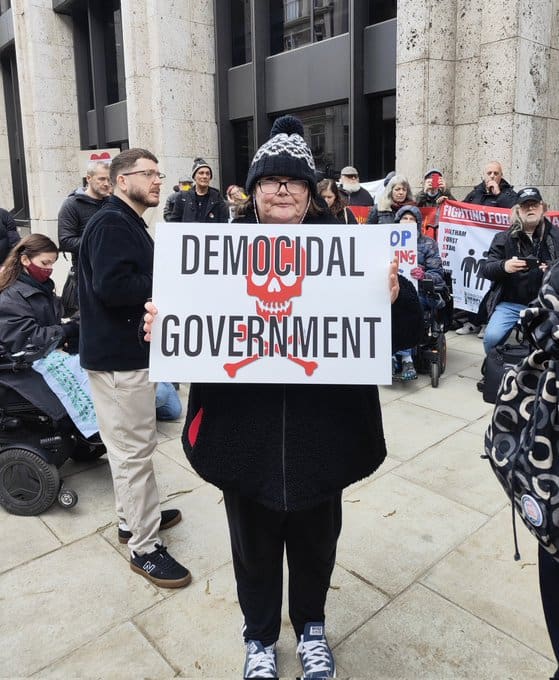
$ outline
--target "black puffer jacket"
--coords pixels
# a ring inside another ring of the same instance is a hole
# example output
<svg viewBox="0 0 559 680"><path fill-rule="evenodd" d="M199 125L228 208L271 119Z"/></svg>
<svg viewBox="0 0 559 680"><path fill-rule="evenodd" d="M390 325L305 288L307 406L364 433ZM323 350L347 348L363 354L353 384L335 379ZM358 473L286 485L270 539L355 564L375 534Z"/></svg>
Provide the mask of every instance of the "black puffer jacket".
<svg viewBox="0 0 559 680"><path fill-rule="evenodd" d="M464 198L463 202L480 205L507 208L512 208L517 202L517 194L509 183L505 180L501 178L500 185L500 193L497 195L487 192L484 181L474 187L472 191Z"/></svg>
<svg viewBox="0 0 559 680"><path fill-rule="evenodd" d="M58 235L60 250L71 253L72 259L72 264L76 269L80 245L84 229L89 220L102 206L106 199L99 200L92 198L85 193L83 189L78 189L68 196L63 203L59 211L58 218Z"/></svg>
<svg viewBox="0 0 559 680"><path fill-rule="evenodd" d="M0 265L2 264L13 246L19 242L20 238L15 221L11 214L7 210L0 208Z"/></svg>
<svg viewBox="0 0 559 680"><path fill-rule="evenodd" d="M183 445L187 456L195 470L205 479L220 488L235 491L273 509L294 511L314 506L350 484L373 473L383 462L386 452L378 390L377 386L274 384L192 384L190 391L188 409L183 435ZM392 307L393 350L416 346L420 338L423 326L421 308L413 284L400 276L400 295ZM333 223L333 217L306 218L305 223Z"/></svg>
<svg viewBox="0 0 559 680"><path fill-rule="evenodd" d="M173 222L192 222L196 221L196 201L195 186L191 190L178 192L175 201L173 211L168 221ZM225 201L217 189L209 187L209 197L206 205L205 214L203 221L209 223L223 223L228 222L229 216L229 210Z"/></svg>
<svg viewBox="0 0 559 680"><path fill-rule="evenodd" d="M521 225L515 223L506 231L498 232L494 237L486 260L483 266L483 276L492 281L491 291L488 302L488 311L490 315L499 302L512 302L525 305L529 305L537 296L543 279L543 273L538 267L531 270L509 274L504 269L505 261L510 259L514 256L521 258L528 256L534 256L539 260L550 265L559 258L559 229L553 226L548 219L544 218L543 224L538 227L531 240L522 229Z"/></svg>

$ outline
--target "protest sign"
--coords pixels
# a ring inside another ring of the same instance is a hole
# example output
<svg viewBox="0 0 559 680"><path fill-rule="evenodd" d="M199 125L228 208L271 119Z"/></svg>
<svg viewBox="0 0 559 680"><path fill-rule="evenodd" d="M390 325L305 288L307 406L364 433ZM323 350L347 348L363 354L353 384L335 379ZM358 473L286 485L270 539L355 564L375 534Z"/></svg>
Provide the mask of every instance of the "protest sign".
<svg viewBox="0 0 559 680"><path fill-rule="evenodd" d="M409 279L417 289L418 285L417 280L411 276L411 270L417 266L417 229L415 224L411 223L401 223L388 225L390 229L390 243L393 255L398 261L398 273Z"/></svg>
<svg viewBox="0 0 559 680"><path fill-rule="evenodd" d="M446 200L441 207L438 234L438 242L444 269L451 271L453 288L454 307L476 313L483 297L489 289L491 282L483 278L482 267L496 231L508 229L510 209L483 206Z"/></svg>
<svg viewBox="0 0 559 680"><path fill-rule="evenodd" d="M347 206L350 211L352 212L356 219L359 224L363 224L367 222L371 208L370 206Z"/></svg>
<svg viewBox="0 0 559 680"><path fill-rule="evenodd" d="M339 384L389 384L391 380L391 308L389 299L388 274L391 257L390 230L386 225L378 225L373 229L327 225L221 225L164 223L156 226L153 299L159 311L153 329L150 356L150 379L156 381Z"/></svg>

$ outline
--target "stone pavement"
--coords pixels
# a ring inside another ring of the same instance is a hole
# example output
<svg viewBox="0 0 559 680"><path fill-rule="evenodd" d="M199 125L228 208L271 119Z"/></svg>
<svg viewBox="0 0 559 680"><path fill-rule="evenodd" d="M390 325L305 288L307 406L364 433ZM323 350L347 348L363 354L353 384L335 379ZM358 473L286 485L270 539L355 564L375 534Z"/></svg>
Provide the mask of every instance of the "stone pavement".
<svg viewBox="0 0 559 680"><path fill-rule="evenodd" d="M483 349L480 339L448 332L448 369L435 390L424 375L414 383L380 388L390 457L375 475L347 490L344 496L344 524L327 608L327 632L338 662L338 677L389 679L543 679L551 676L554 666L540 606L537 583L536 544L520 522L519 533L522 561L514 562L509 506L487 463L478 457L491 410L475 389ZM64 478L79 494L79 504L70 511L55 505L41 517L13 517L0 509L0 528L4 547L0 570L0 677L135 679L240 677L245 652L241 642L241 618L236 597L221 493L194 475L182 452L179 439L181 423L159 424L160 439L155 462L163 506L181 508L185 520L165 534L171 553L193 571L192 586L178 591L159 589L129 569L126 549L117 540L110 475L105 459L86 466L67 463ZM278 653L281 676L294 678L300 673L293 637L286 614Z"/></svg>

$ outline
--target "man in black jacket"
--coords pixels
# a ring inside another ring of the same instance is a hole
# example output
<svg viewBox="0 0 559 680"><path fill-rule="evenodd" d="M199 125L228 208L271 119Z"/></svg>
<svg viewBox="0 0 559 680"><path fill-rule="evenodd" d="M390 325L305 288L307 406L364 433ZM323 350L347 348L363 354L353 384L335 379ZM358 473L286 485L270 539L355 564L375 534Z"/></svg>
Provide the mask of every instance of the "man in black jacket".
<svg viewBox="0 0 559 680"><path fill-rule="evenodd" d="M15 221L10 212L0 207L0 266L1 266L13 246L19 242L20 238Z"/></svg>
<svg viewBox="0 0 559 680"><path fill-rule="evenodd" d="M159 171L157 158L147 150L135 148L121 152L111 163L111 177L114 193L88 223L83 234L79 257L79 293L81 318L80 351L81 364L88 372L101 437L106 446L113 479L117 514L119 519L118 538L121 543L128 543L131 553L130 568L161 587L183 587L190 583L191 573L168 554L159 536L159 531L177 524L181 519L180 510L168 509L161 511L152 460L156 444L155 382L150 384L148 374L148 345L138 338L144 303L151 297L153 266L153 243L142 216L146 209L159 205L161 183L164 176Z"/></svg>
<svg viewBox="0 0 559 680"><path fill-rule="evenodd" d="M488 304L489 321L484 335L484 348L486 353L505 339L518 321L521 311L529 305L531 301L537 297L545 271L559 257L559 230L544 217L545 205L539 190L535 187L526 187L518 193L518 204L512 212L511 225L507 231L500 231L494 237L483 270L484 277L492 281Z"/></svg>
<svg viewBox="0 0 559 680"><path fill-rule="evenodd" d="M503 172L501 164L496 161L491 161L485 166L481 183L474 187L472 191L464 198L464 202L481 205L505 208L512 208L517 202L517 194L512 187L503 177Z"/></svg>
<svg viewBox="0 0 559 680"><path fill-rule="evenodd" d="M225 201L217 189L210 187L210 182L213 177L212 169L203 158L195 158L191 175L194 182L194 187L187 191L180 191L175 201L173 211L169 219L170 222L187 222L224 223L229 221L229 210Z"/></svg>
<svg viewBox="0 0 559 680"><path fill-rule="evenodd" d="M110 164L104 161L92 161L88 164L86 178L87 185L85 189L81 188L75 190L64 201L59 211L58 218L58 237L60 250L71 253L72 265L63 295L64 308L63 312L65 316L71 316L78 308L78 303L75 286L71 286L71 292L66 293L66 287L71 285L71 279L77 280L78 256L82 235L88 221L101 207L111 192L110 172Z"/></svg>

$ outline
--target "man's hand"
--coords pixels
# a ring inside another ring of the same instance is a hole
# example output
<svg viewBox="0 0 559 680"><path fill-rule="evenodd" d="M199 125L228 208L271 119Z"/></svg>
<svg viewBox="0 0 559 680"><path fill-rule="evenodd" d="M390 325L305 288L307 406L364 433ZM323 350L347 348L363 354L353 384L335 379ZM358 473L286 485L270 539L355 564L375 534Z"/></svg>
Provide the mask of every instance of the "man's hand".
<svg viewBox="0 0 559 680"><path fill-rule="evenodd" d="M391 303L394 303L398 297L399 293L398 268L398 259L394 258L390 265L389 276L389 281L390 299Z"/></svg>
<svg viewBox="0 0 559 680"><path fill-rule="evenodd" d="M143 329L145 334L144 339L147 343L151 341L151 337L152 327L154 319L158 312L156 307L152 301L147 301L144 306L147 311L144 317L144 322Z"/></svg>
<svg viewBox="0 0 559 680"><path fill-rule="evenodd" d="M500 194L501 192L499 184L496 180L490 179L486 181L486 188L488 192L496 196Z"/></svg>
<svg viewBox="0 0 559 680"><path fill-rule="evenodd" d="M524 260L520 259L516 256L514 256L510 259L505 261L504 268L506 273L512 274L521 271L527 271L528 267Z"/></svg>
<svg viewBox="0 0 559 680"><path fill-rule="evenodd" d="M419 280L423 280L425 277L425 271L423 267L419 266L416 267L410 270L410 275L415 279L419 281Z"/></svg>

